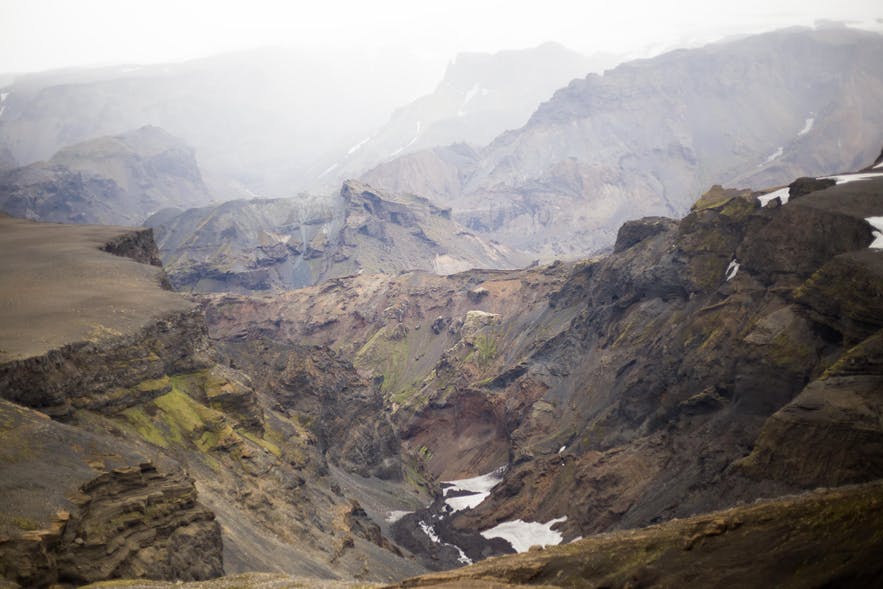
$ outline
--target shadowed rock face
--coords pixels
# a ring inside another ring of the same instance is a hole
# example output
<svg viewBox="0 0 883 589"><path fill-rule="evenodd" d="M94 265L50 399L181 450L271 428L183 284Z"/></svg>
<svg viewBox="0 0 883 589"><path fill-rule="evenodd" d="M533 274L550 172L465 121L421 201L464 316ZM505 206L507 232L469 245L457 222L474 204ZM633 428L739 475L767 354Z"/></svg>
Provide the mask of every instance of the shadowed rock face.
<svg viewBox="0 0 883 589"><path fill-rule="evenodd" d="M477 508L461 512L434 528L442 541L471 548L476 532L516 518L540 523L567 515L556 528L566 540L596 532L635 527L822 485L867 481L879 477L881 378L878 369L882 259L865 219L883 213L883 178L874 178L840 184L797 182L789 204L761 207L754 191L711 188L680 223L652 217L624 225L614 253L595 260L508 272L469 272L442 278L416 273L393 277L360 275L271 298L214 297L207 306L210 336L222 342L245 341L254 333L277 342L326 345L379 382L402 442L402 450L425 474L446 480L478 475L508 464L504 480ZM457 554L452 556L443 566L456 566Z"/></svg>
<svg viewBox="0 0 883 589"><path fill-rule="evenodd" d="M211 199L203 181L192 149L160 128L148 126L119 135L97 138L61 149L48 161L10 170L0 176L0 207L9 214L34 220L73 223L95 223L139 226L151 213L169 206L189 207L207 204Z"/></svg>
<svg viewBox="0 0 883 589"><path fill-rule="evenodd" d="M406 155L380 165L362 175L361 179L381 189L422 194L451 209L453 218L477 233L545 259L579 257L611 247L622 222L649 215L682 216L705 188L715 182L757 189L787 183L799 176L859 169L879 153L879 133L883 120L875 106L883 97L883 67L877 57L883 49L883 36L851 30L821 30L789 29L625 63L604 73L575 80L544 102L523 127L502 134L484 148L472 149L455 145ZM837 145L841 136L850 144Z"/></svg>

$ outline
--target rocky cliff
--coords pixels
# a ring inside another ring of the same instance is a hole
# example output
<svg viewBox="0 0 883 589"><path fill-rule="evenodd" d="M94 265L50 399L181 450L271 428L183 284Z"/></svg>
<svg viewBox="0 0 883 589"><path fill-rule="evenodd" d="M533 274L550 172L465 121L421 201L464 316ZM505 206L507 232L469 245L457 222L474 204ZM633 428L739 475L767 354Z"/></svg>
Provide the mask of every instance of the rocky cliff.
<svg viewBox="0 0 883 589"><path fill-rule="evenodd" d="M427 567L456 566L462 557L475 560L487 554L488 543L479 535L502 524L547 522L559 541L620 528L631 528L818 486L870 481L880 476L879 374L881 263L872 223L883 211L883 176L875 171L826 179L802 178L771 194L714 187L700 198L681 222L653 217L623 225L611 255L587 261L507 272L470 272L441 278L415 272L397 277L357 276L270 298L215 297L207 307L210 335L221 342L243 341L257 334L276 343L326 345L379 382L406 456L418 475L441 481L472 477L506 467L500 483L470 508L453 512L440 492L435 506L399 520L414 535L429 521Z"/></svg>
<svg viewBox="0 0 883 589"><path fill-rule="evenodd" d="M494 267L511 268L527 263L527 256L481 238L452 221L449 210L440 208L425 198L403 194L389 194L355 181L346 181L335 196L328 198L303 196L287 199L236 201L180 213L164 211L147 220L147 224L154 227L164 263L174 285L179 289L206 292L241 292L289 289L312 285L327 279L363 272L395 272L417 269L446 274L474 267Z"/></svg>
<svg viewBox="0 0 883 589"><path fill-rule="evenodd" d="M392 427L372 418L381 401L375 385L335 358L325 358L314 350L286 350L280 376L254 383L241 371L219 365L209 342L201 310L189 299L163 288L165 272L154 264L157 252L149 231L110 227L41 224L3 216L0 289L4 302L0 333L0 390L4 399L0 405L0 482L3 500L0 506L0 575L23 586L92 582L109 578L140 577L188 580L251 569L280 570L331 579L341 576L393 580L406 570L416 574L424 570L387 539L386 512L417 505L420 490L403 482L398 439Z"/></svg>
<svg viewBox="0 0 883 589"><path fill-rule="evenodd" d="M0 208L11 215L41 221L140 225L148 215L168 206L190 207L207 204L211 199L202 178L193 149L158 127L147 126L118 135L102 137L65 147L54 154L50 160L7 171L0 176Z"/></svg>
<svg viewBox="0 0 883 589"><path fill-rule="evenodd" d="M680 50L646 60L625 63L604 73L572 81L539 107L524 127L501 134L485 147L473 150L452 146L406 155L381 165L361 176L364 181L383 189L421 194L452 208L454 218L472 230L543 258L578 257L612 246L619 226L625 221L647 215L680 216L687 213L696 195L717 181L757 189L786 183L798 176L858 169L876 155L883 121L874 106L881 98L883 75L880 64L881 35L845 29L791 29L717 43L698 49Z"/></svg>

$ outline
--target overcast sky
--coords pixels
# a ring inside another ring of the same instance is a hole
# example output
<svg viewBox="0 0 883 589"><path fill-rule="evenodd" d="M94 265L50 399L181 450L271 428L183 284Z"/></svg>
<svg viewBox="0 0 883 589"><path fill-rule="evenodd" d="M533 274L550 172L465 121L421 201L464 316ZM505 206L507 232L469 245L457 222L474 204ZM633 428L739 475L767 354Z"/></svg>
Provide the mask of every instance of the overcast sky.
<svg viewBox="0 0 883 589"><path fill-rule="evenodd" d="M670 2L654 0L528 0L369 0L353 1L331 0L290 1L274 0L0 0L0 72L24 72L76 65L177 61L226 51L271 45L367 51L409 50L431 61L445 62L458 51L492 51L533 46L551 40L587 54L601 50L639 55L650 50L714 39L722 35L752 32L794 24L810 25L818 19L847 20L879 28L883 10L880 0L685 0Z"/></svg>

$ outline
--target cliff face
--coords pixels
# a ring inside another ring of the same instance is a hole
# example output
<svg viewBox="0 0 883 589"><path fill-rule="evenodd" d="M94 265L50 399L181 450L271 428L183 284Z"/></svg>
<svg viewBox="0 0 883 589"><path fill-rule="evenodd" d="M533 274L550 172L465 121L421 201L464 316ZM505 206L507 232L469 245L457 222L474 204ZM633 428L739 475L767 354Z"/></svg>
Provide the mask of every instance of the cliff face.
<svg viewBox="0 0 883 589"><path fill-rule="evenodd" d="M326 578L360 575L390 581L403 571L419 573L423 568L404 559L373 518L384 518L386 510L407 508L418 500L403 486L397 438L390 425L364 418L380 406L377 389L340 361L306 351L285 351L283 369L270 386L255 386L242 372L216 364L201 313L190 300L162 288L163 269L142 262L156 261L150 231L108 227L45 225L3 217L0 291L9 303L2 308L0 383L4 399L0 408L0 485L4 499L0 509L0 571L4 578L25 586L88 582L125 576L176 579L200 579L253 568L274 569ZM349 478L360 470L385 477L374 485L380 498L365 511L355 500L362 495Z"/></svg>
<svg viewBox="0 0 883 589"><path fill-rule="evenodd" d="M881 215L883 175L853 176L831 181L801 179L777 194L791 195L786 205L778 197L763 208L756 192L713 187L681 222L653 217L624 225L611 255L571 265L561 264L510 272L469 272L442 278L416 273L395 277L357 276L271 298L215 297L207 308L210 336L223 342L243 341L256 334L276 342L327 345L379 382L409 462L429 479L448 480L478 475L507 466L502 482L476 507L451 515L441 499L433 508L399 520L418 535L420 522L432 521L439 540L426 566L457 566L457 552L440 546L456 544L473 561L487 554L487 544L476 533L515 519L542 523L567 516L553 528L566 540L592 533L647 524L822 485L873 480L879 476L880 342L881 259L868 218Z"/></svg>

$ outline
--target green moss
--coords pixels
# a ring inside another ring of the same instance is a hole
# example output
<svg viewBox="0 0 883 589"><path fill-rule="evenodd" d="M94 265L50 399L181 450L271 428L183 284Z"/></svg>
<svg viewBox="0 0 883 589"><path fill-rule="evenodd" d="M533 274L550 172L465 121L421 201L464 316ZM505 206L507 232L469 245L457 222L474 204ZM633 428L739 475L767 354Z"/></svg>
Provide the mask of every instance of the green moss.
<svg viewBox="0 0 883 589"><path fill-rule="evenodd" d="M156 425L153 420L145 411L143 407L137 406L123 410L122 415L125 419L136 431L144 440L154 445L165 448L169 448L169 441L166 436Z"/></svg>
<svg viewBox="0 0 883 589"><path fill-rule="evenodd" d="M282 452L277 445L263 438L261 438L249 432L242 432L242 436L262 447L277 457L281 457Z"/></svg>
<svg viewBox="0 0 883 589"><path fill-rule="evenodd" d="M487 367L497 356L497 341L495 336L491 334L480 334L474 340L473 344L475 348L467 359L474 362L482 367Z"/></svg>
<svg viewBox="0 0 883 589"><path fill-rule="evenodd" d="M171 389L171 380L166 374L161 378L143 381L136 386L135 390L143 393L163 391Z"/></svg>

